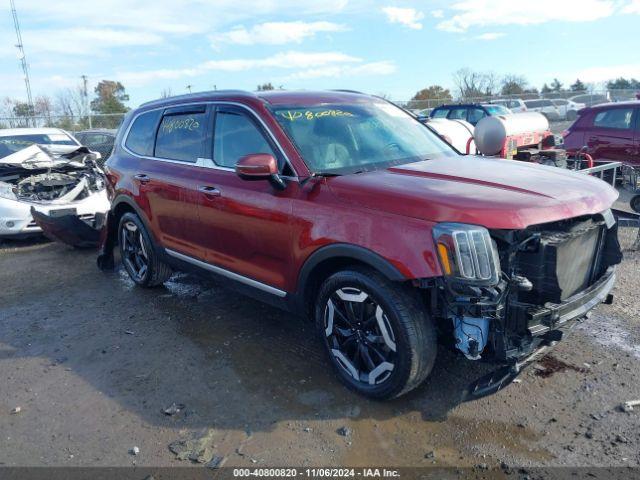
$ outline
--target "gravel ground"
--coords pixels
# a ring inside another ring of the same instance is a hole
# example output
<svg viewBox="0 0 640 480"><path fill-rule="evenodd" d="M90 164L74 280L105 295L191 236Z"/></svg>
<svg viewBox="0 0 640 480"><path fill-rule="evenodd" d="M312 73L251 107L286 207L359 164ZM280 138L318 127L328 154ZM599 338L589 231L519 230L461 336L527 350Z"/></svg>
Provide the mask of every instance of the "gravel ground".
<svg viewBox="0 0 640 480"><path fill-rule="evenodd" d="M367 401L343 388L332 374L310 326L289 315L226 290L217 282L177 273L165 286L151 290L137 289L122 270L104 274L95 267L95 254L43 241L1 244L0 249L0 428L0 466L172 466L207 460L213 456L224 458L225 466L484 466L631 466L640 466L640 408L627 414L617 409L622 402L640 398L640 330L637 288L640 253L628 252L619 272L614 306L602 306L538 364L527 369L516 382L495 395L469 403L459 402L465 386L488 371L488 366L470 362L453 353L442 350L433 374L423 386L401 399L384 403Z"/></svg>

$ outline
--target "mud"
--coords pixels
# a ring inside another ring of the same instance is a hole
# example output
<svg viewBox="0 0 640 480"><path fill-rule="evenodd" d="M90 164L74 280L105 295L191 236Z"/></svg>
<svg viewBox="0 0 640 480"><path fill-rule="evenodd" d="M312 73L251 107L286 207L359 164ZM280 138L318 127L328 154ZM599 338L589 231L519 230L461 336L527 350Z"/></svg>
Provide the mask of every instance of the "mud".
<svg viewBox="0 0 640 480"><path fill-rule="evenodd" d="M591 318L580 324L540 364L554 374L538 376L536 367L527 368L515 383L495 395L468 403L460 402L467 384L490 371L490 365L468 362L456 354L441 348L432 376L413 393L392 402L371 402L341 387L328 365L311 324L225 289L223 285L188 274L176 274L165 286L151 290L137 289L121 270L105 274L96 268L94 254L43 241L1 244L0 258L0 465L119 466L172 466L223 458L226 466L372 466L463 466L507 464L512 467L571 465L620 466L640 465L640 412L621 413L616 408L625 401L640 398L639 346L638 254L630 253L621 267L614 306L600 306ZM169 416L163 411L174 403L185 407ZM347 437L336 433L344 426L352 431ZM136 456L128 453L136 445L140 451ZM19 405L20 414L10 413Z"/></svg>

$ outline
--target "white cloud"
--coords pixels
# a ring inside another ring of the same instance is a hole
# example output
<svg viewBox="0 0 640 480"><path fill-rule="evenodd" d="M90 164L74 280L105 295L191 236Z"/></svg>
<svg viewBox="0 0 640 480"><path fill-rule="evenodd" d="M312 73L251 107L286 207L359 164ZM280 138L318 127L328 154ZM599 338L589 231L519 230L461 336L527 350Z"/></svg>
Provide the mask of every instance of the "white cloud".
<svg viewBox="0 0 640 480"><path fill-rule="evenodd" d="M472 27L481 27L497 25L532 25L555 21L583 22L591 21L610 16L614 13L616 4L614 0L538 0L534 2L527 0L465 0L452 5L451 9L456 13L451 17L437 24L439 29L452 32L463 32Z"/></svg>
<svg viewBox="0 0 640 480"><path fill-rule="evenodd" d="M440 9L439 9L431 12L431 15L435 18L443 18L444 16L444 11Z"/></svg>
<svg viewBox="0 0 640 480"><path fill-rule="evenodd" d="M486 32L488 33L481 34L475 37L476 39L481 40L488 41L495 40L499 38L503 37L506 35L504 33L496 32Z"/></svg>
<svg viewBox="0 0 640 480"><path fill-rule="evenodd" d="M386 15L389 22L394 23L398 23L412 29L422 29L423 24L419 22L424 18L424 14L413 8L406 8L394 7L388 6L390 7L384 7L382 10Z"/></svg>
<svg viewBox="0 0 640 480"><path fill-rule="evenodd" d="M392 74L396 71L396 67L394 63L389 61L381 61L351 65L334 65L323 68L306 69L292 74L286 77L282 78L282 81L301 80L305 80L319 78L331 78L357 76L360 75L375 75L375 76Z"/></svg>
<svg viewBox="0 0 640 480"><path fill-rule="evenodd" d="M640 14L640 0L631 0L628 4L623 7L622 12L622 13L629 14Z"/></svg>
<svg viewBox="0 0 640 480"><path fill-rule="evenodd" d="M309 52L289 51L280 53L264 58L250 58L215 60L203 62L191 68L120 72L116 74L116 78L128 85L141 86L160 79L167 80L174 80L202 75L212 71L225 72L238 72L262 69L289 70L301 70L292 74L287 78L305 79L323 77L363 75L385 75L395 72L395 64L385 61L364 63L362 59L339 52Z"/></svg>
<svg viewBox="0 0 640 480"><path fill-rule="evenodd" d="M212 40L214 44L221 43L227 43L245 45L261 44L278 45L293 43L301 43L304 39L314 37L317 33L328 32L338 32L346 30L346 26L326 21L309 22L297 21L290 22L269 22L256 25L249 29L242 26L238 26L228 31L212 36Z"/></svg>
<svg viewBox="0 0 640 480"><path fill-rule="evenodd" d="M58 53L68 55L89 55L119 47L149 46L163 43L163 37L157 33L120 29L82 28L68 28L66 29L28 30L23 32L23 39L28 39L27 49L29 53Z"/></svg>

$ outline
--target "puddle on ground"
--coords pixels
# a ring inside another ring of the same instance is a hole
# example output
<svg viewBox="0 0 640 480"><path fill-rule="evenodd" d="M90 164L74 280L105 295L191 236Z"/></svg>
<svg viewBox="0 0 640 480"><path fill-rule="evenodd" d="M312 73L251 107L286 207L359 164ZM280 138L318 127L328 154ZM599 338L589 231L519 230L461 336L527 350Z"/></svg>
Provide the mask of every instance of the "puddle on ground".
<svg viewBox="0 0 640 480"><path fill-rule="evenodd" d="M585 368L577 367L573 365L569 364L550 355L546 355L537 362L539 368L536 368L535 375L544 378L550 377L556 373L566 371L568 370L580 373L586 373L589 371Z"/></svg>
<svg viewBox="0 0 640 480"><path fill-rule="evenodd" d="M632 355L640 360L640 342L633 338L633 336L622 323L621 319L615 316L597 314L578 326L579 329L587 333L590 339L603 346L616 348Z"/></svg>

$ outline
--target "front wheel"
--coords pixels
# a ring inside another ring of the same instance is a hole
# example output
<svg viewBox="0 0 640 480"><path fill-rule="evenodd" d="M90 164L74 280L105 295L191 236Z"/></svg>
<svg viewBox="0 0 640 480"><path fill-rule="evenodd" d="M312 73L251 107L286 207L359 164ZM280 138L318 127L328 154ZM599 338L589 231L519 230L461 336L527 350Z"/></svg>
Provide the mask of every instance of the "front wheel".
<svg viewBox="0 0 640 480"><path fill-rule="evenodd" d="M429 375L435 361L437 348L435 328L415 290L407 286L390 281L374 270L363 268L355 268L334 274L323 283L317 298L315 312L316 325L331 362L342 382L359 393L375 399L387 399L397 397L417 387Z"/></svg>

